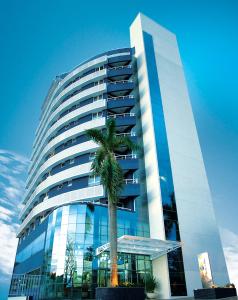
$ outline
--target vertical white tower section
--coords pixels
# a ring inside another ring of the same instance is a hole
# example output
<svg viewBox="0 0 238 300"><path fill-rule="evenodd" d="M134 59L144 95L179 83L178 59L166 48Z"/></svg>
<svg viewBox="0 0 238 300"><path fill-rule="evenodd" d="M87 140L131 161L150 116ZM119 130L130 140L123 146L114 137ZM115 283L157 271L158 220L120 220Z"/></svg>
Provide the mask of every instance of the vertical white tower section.
<svg viewBox="0 0 238 300"><path fill-rule="evenodd" d="M158 157L160 153L156 143L156 124L152 115L157 113L152 108L152 100L156 106L156 100L152 94L153 85L156 80L159 87L164 120L165 124L174 189L183 255L185 274L188 296L193 295L193 289L202 287L198 268L197 255L202 252L208 252L214 281L217 284L226 284L229 279L218 229L215 218L211 196L193 115L182 65L175 35L140 13L130 27L131 47L135 47L135 56L137 60L138 76L138 85L140 97L141 115L145 157L146 178L148 197L151 238L165 239L162 204L160 185ZM168 288L169 280L165 270L159 268L166 265L165 261L156 264L154 272L164 272L162 286L164 297L170 297ZM157 78L153 78L153 83L148 73L151 67L147 60L148 55L154 55ZM146 53L145 38L144 34L148 34L153 42L153 53Z"/></svg>

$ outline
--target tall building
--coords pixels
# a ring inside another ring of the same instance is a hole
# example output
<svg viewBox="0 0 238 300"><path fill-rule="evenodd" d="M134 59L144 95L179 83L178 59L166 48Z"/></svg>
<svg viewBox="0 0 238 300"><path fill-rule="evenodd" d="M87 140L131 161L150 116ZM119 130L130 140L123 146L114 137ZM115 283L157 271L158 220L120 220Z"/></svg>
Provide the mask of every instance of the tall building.
<svg viewBox="0 0 238 300"><path fill-rule="evenodd" d="M132 153L124 146L116 156L124 172L125 183L118 205L118 270L120 284L127 281L142 285L145 274L153 274L160 282L160 297L169 298L176 296L191 296L194 288L202 288L197 259L198 254L205 252L209 254L213 278L215 284L224 284L229 281L225 261L215 217L207 178L175 35L140 13L130 27L131 47L113 50L98 55L81 64L71 71L56 77L51 86L43 105L41 119L36 134L24 199L24 207L20 215L21 224L17 234L19 239L9 296L24 295L32 295L34 299L93 298L96 286L106 286L109 280L110 272L108 233L107 199L99 178L92 176L90 169L92 160L98 146L86 136L85 130L91 128L104 129L107 118L115 118L117 135L126 135L143 146L143 156Z"/></svg>

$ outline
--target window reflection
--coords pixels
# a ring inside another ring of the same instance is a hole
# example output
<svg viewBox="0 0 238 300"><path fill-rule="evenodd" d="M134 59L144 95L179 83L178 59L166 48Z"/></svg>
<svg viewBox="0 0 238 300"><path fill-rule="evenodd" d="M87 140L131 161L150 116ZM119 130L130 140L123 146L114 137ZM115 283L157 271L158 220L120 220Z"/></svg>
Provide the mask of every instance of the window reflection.
<svg viewBox="0 0 238 300"><path fill-rule="evenodd" d="M42 299L46 293L51 299L59 298L63 299L69 296L72 290L76 293L87 292L88 297L93 296L93 287L98 286L104 286L108 283L110 275L110 268L109 253L102 253L100 257L95 256L95 249L99 246L108 242L108 214L107 207L98 205L92 206L84 203L67 206L56 209L49 218L46 242L44 261L44 271L45 279L41 289ZM152 271L151 262L147 256L125 254L121 253L118 258L119 278L120 282L128 281L136 283L142 282L143 276ZM139 223L137 214L122 210L118 210L118 236L126 234L133 235L149 236L149 225L144 220Z"/></svg>
<svg viewBox="0 0 238 300"><path fill-rule="evenodd" d="M40 251L44 248L45 236L45 232L39 236L32 242L16 255L16 263L20 263L26 260L35 254Z"/></svg>

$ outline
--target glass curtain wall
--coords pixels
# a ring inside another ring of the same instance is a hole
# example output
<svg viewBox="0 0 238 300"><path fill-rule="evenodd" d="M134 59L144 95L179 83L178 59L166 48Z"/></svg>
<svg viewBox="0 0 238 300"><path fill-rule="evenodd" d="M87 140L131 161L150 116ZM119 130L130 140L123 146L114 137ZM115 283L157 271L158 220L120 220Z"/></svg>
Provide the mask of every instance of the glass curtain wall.
<svg viewBox="0 0 238 300"><path fill-rule="evenodd" d="M58 208L50 215L46 237L45 254L42 281L40 295L40 299L88 298L93 298L96 286L107 286L110 278L110 267L109 252L104 252L99 256L94 255L97 247L108 242L108 219L107 215L108 211L106 206L87 204L76 204ZM144 275L152 272L151 262L149 256L119 253L118 262L119 280L120 284L143 284ZM147 223L140 222L138 227L137 217L137 213L125 210L118 209L118 237L124 235L136 235L149 237L149 229Z"/></svg>

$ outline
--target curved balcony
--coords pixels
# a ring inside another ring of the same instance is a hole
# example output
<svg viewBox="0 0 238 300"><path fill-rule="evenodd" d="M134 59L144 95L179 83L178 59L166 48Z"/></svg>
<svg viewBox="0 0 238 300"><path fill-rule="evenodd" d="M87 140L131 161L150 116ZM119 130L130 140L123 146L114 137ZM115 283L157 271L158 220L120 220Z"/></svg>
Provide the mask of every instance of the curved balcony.
<svg viewBox="0 0 238 300"><path fill-rule="evenodd" d="M120 80L118 81L111 81L107 82L107 93L111 94L113 96L123 96L129 94L134 88L134 84L133 80Z"/></svg>
<svg viewBox="0 0 238 300"><path fill-rule="evenodd" d="M104 100L99 100L79 108L73 111L60 119L51 127L49 129L46 133L42 139L40 144L38 145L37 150L33 153L31 158L33 161L36 160L42 150L42 148L46 145L48 140L52 137L56 130L58 130L64 125L71 121L73 121L88 114L88 113L92 113L100 111L106 108L106 101Z"/></svg>
<svg viewBox="0 0 238 300"><path fill-rule="evenodd" d="M37 186L36 188L27 201L25 206L21 212L20 214L20 218L22 218L33 204L36 197L48 191L50 188L63 182L69 180L87 175L91 172L91 162L87 162L89 163L82 164L68 169L49 177Z"/></svg>
<svg viewBox="0 0 238 300"><path fill-rule="evenodd" d="M79 107L76 109L80 109L84 110L83 105L81 106L79 105L80 101L86 101L94 97L88 98L85 94L83 95L77 95L70 99L67 102L63 103L56 111L55 110L49 118L42 134L41 138L45 137L44 136L51 127L55 125L56 121L57 122L69 113L71 112L69 112L62 116L63 113L66 112L77 105ZM102 92L105 91L105 85L104 85L92 88L93 92L92 96L98 97L99 94L100 96ZM29 172L32 168L33 163L31 161L31 164L29 170ZM85 106L90 104L97 101L93 101L89 102L89 104L85 104ZM35 146L36 149L36 147L41 140L38 140L38 142ZM75 109L71 111L72 113Z"/></svg>
<svg viewBox="0 0 238 300"><path fill-rule="evenodd" d="M127 133L121 132L123 133L117 133L116 135L128 136L132 141L136 143L137 141L137 137L136 132L132 131L130 132L125 132Z"/></svg>
<svg viewBox="0 0 238 300"><path fill-rule="evenodd" d="M79 154L91 153L96 151L95 150L99 147L98 146L95 142L91 141L87 141L76 145L66 149L56 154L45 161L37 171L37 172L33 174L31 178L27 180L27 185L26 183L27 190L23 198L26 199L29 194L31 190L35 188L37 184L37 182L42 175L50 171L50 169L54 167L56 165L64 161L72 158ZM121 136L127 136L131 138L135 143L136 141L136 133L134 132L131 132L127 133L120 133L116 135ZM120 156L124 158L125 155ZM25 203L25 199L23 202L24 203Z"/></svg>
<svg viewBox="0 0 238 300"><path fill-rule="evenodd" d="M124 111L129 109L135 106L135 102L136 103L134 95L125 95L127 96L109 97L107 99L107 107L111 112L115 112L115 113L119 112L123 113Z"/></svg>
<svg viewBox="0 0 238 300"><path fill-rule="evenodd" d="M97 96L105 92L106 92L106 84L102 84L97 86L96 86L89 89L81 93L76 95L73 97L69 99L58 107L49 117L46 123L43 131L38 139L37 144L35 144L35 148L36 147L39 141L39 140L46 132L50 128L51 124L59 119L61 113L65 112L68 109L73 105L75 105L88 98L91 97Z"/></svg>
<svg viewBox="0 0 238 300"><path fill-rule="evenodd" d="M37 186L37 183L40 177L44 174L50 171L50 169L57 165L58 164L68 159L71 159L76 156L80 154L83 154L93 152L97 150L98 146L95 142L91 141L89 141L73 146L62 151L49 158L46 162L44 162L41 166L37 171L37 172L32 175L31 180L28 180L28 184L27 186L28 188L24 196L24 200L23 202L24 204L31 191L32 190Z"/></svg>
<svg viewBox="0 0 238 300"><path fill-rule="evenodd" d="M126 155L116 155L116 159L118 160L120 165L123 170L135 170L139 168L139 164L137 155L135 154L128 154Z"/></svg>
<svg viewBox="0 0 238 300"><path fill-rule="evenodd" d="M99 81L106 77L106 69L104 69L91 74L90 74L77 81L62 91L52 102L52 104L49 111L47 112L50 113L52 109L53 111L57 105L60 105L60 101L64 101L64 99L68 96L69 96L74 92L80 88L82 88L85 84L89 84L95 82L95 81Z"/></svg>
<svg viewBox="0 0 238 300"><path fill-rule="evenodd" d="M75 166L70 167L69 169L63 170L53 175L49 175L46 179L37 185L36 183L39 178L45 173L44 170L46 166L44 166L44 169L40 168L37 173L35 179L27 191L24 196L24 203L26 203L26 207L24 210L32 203L32 199L34 199L38 194L43 193L52 186L69 179L82 176L89 172L84 173L84 169L85 164L92 160L95 156L89 156L88 160ZM120 165L123 170L138 169L138 160L136 154L128 154L126 155L116 155L116 159L118 160ZM91 153L95 151L98 146L95 142L89 141L83 144L87 144L86 151L84 145L84 149L80 149L76 152L77 156L83 151L79 151L84 150L83 153ZM75 172L76 168L80 166L82 168L79 173ZM61 160L55 160L59 164ZM33 193L30 192L35 189ZM49 167L48 170L49 173ZM37 177L38 174L38 179Z"/></svg>
<svg viewBox="0 0 238 300"><path fill-rule="evenodd" d="M47 199L36 206L35 206L26 218L19 227L17 233L17 237L19 237L20 233L31 223L33 219L51 209L64 205L80 201L84 201L97 199L103 197L104 197L104 193L103 186L101 185L96 185L98 186L93 186L80 189L72 191Z"/></svg>
<svg viewBox="0 0 238 300"><path fill-rule="evenodd" d="M117 80L125 80L129 78L133 73L133 70L131 65L129 65L125 66L111 67L107 68L107 77L110 78L117 78Z"/></svg>
<svg viewBox="0 0 238 300"><path fill-rule="evenodd" d="M112 118L117 119L115 120L128 117L134 117L136 116L135 113L131 112L127 113L117 114L109 114L107 117L107 119Z"/></svg>
<svg viewBox="0 0 238 300"><path fill-rule="evenodd" d="M44 119L41 120L41 124L39 129L36 134L35 142L32 147L36 147L36 143L37 143L45 126L47 126L49 117L54 111L55 110L65 102L61 103L62 104L58 103L64 99L61 99L67 96L68 96L73 92L79 88L84 84L86 83L90 83L96 80L100 80L106 76L106 69L99 71L94 74L91 74L85 77L71 85L66 89L61 92L54 100L53 99L51 105L49 108L46 112ZM79 95L80 95L82 100L83 96L85 99L85 93L88 97L92 92L91 89L98 86L97 84L96 86L87 88L87 89L81 91L77 94L73 96L73 95L68 99L66 101L75 97Z"/></svg>
<svg viewBox="0 0 238 300"><path fill-rule="evenodd" d="M36 161L34 161L33 160L31 169L29 173L29 177L33 176L32 175L42 162L44 157L48 154L63 142L67 142L67 140L85 132L85 130L93 128L101 128L105 126L105 119L103 116L102 118L98 118L84 123L70 129L64 132L49 142L40 154Z"/></svg>
<svg viewBox="0 0 238 300"><path fill-rule="evenodd" d="M110 118L114 118L116 123L116 126L123 126L121 127L129 126L131 127L135 125L136 123L136 117L135 113L129 112L131 113L114 114L110 114L106 117L109 119Z"/></svg>
<svg viewBox="0 0 238 300"><path fill-rule="evenodd" d="M119 61L119 65L123 65L128 63L128 57L130 61L131 59L131 54L130 50L123 52L119 52L118 53L119 49L103 53L93 58L92 58L81 64L68 73L57 85L50 96L50 100L47 104L42 114L41 118L41 122L38 127L36 131L36 135L38 135L38 132L41 126L41 124L45 118L46 111L48 110L53 100L70 82L79 76L92 68L96 68L100 66L101 65L105 65L109 61L114 65L118 65L117 61L118 63ZM117 63L114 64L113 61Z"/></svg>
<svg viewBox="0 0 238 300"><path fill-rule="evenodd" d="M107 56L105 55L99 57L86 62L77 67L72 71L67 74L60 82L58 85L58 86L54 91L51 97L51 101L48 104L44 112L43 113L41 120L41 122L38 127L36 131L36 135L38 135L38 131L40 130L41 125L44 121L46 112L51 104L52 101L59 91L63 89L65 85L67 85L71 80L75 78L83 72L84 72L88 69L93 68L91 67L96 67L104 63L107 63Z"/></svg>
<svg viewBox="0 0 238 300"><path fill-rule="evenodd" d="M125 179L125 184L123 189L120 195L120 196L125 197L129 197L131 196L135 197L140 195L140 186L139 181L136 177L135 179Z"/></svg>
<svg viewBox="0 0 238 300"><path fill-rule="evenodd" d="M113 57L109 57L108 60L108 64L112 66L117 66L126 65L130 62L132 57L130 56L132 55L120 55Z"/></svg>
<svg viewBox="0 0 238 300"><path fill-rule="evenodd" d="M127 154L125 155L115 155L115 158L118 160L129 160L138 159L137 154Z"/></svg>
<svg viewBox="0 0 238 300"><path fill-rule="evenodd" d="M94 74L99 71L106 69L105 65L103 65L101 66L96 68L94 67L95 68L90 68L88 71L84 72L81 74L77 76L71 80L65 85L64 86L60 92L59 90L59 93L56 93L55 97L56 96L61 92L61 91L67 89L70 86L81 79L91 74Z"/></svg>

